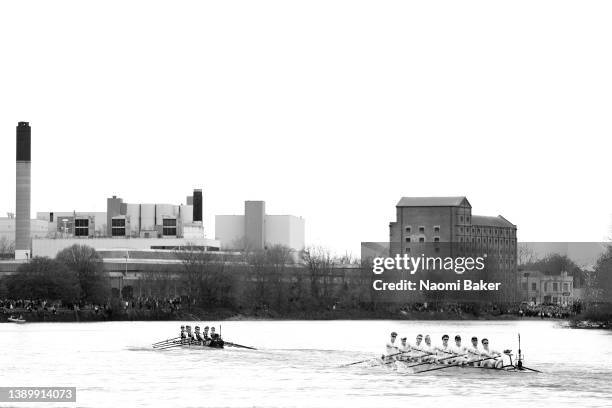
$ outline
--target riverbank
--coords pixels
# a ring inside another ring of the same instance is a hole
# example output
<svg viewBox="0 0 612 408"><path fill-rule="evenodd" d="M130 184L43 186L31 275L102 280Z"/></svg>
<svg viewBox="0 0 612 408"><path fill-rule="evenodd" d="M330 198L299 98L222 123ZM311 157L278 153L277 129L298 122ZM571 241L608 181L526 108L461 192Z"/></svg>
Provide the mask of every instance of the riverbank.
<svg viewBox="0 0 612 408"><path fill-rule="evenodd" d="M447 311L404 311L396 312L384 310L349 310L351 309L309 311L280 313L272 311L242 311L238 312L226 309L210 309L192 308L188 310L175 310L171 311L161 310L132 309L116 311L99 309L73 310L62 309L51 312L45 310L31 311L15 309L3 312L0 322L6 322L10 316L17 317L21 315L28 322L92 322L115 321L237 321L260 320L460 320L494 320L498 321L515 320L551 320L551 318L529 317L521 316L517 314L492 313L458 313Z"/></svg>

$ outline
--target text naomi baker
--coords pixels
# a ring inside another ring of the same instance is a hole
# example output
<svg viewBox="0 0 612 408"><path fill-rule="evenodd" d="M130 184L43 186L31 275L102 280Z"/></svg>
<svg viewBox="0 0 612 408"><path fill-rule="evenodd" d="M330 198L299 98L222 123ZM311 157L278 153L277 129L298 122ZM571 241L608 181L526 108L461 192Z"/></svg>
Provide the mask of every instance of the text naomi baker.
<svg viewBox="0 0 612 408"><path fill-rule="evenodd" d="M485 282L484 280L474 281L467 279L462 280L457 280L454 282L433 282L429 280L420 280L416 282L409 280L402 280L395 282L384 282L381 280L375 280L372 284L375 291L383 291L387 290L394 291L413 291L417 290L426 291L498 291L501 284L500 282Z"/></svg>

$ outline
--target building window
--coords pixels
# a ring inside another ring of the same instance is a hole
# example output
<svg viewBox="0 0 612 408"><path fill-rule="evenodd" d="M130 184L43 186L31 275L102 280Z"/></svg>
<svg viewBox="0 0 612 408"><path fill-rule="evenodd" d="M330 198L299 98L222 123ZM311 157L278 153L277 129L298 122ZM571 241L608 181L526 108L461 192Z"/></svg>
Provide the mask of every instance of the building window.
<svg viewBox="0 0 612 408"><path fill-rule="evenodd" d="M163 235L166 236L177 236L176 219L172 218L166 218L164 219L163 220Z"/></svg>
<svg viewBox="0 0 612 408"><path fill-rule="evenodd" d="M410 237L406 237L405 240L408 244L409 243L411 242L411 238Z"/></svg>
<svg viewBox="0 0 612 408"><path fill-rule="evenodd" d="M463 222L463 216L460 216L459 218L460 222Z"/></svg>
<svg viewBox="0 0 612 408"><path fill-rule="evenodd" d="M470 221L470 216L466 216L466 222L469 223Z"/></svg>
<svg viewBox="0 0 612 408"><path fill-rule="evenodd" d="M438 236L434 237L434 242L440 242L440 238L441 237Z"/></svg>
<svg viewBox="0 0 612 408"><path fill-rule="evenodd" d="M544 292L548 292L548 282L544 282Z"/></svg>
<svg viewBox="0 0 612 408"><path fill-rule="evenodd" d="M425 233L425 227L423 226L419 226L419 233Z"/></svg>
<svg viewBox="0 0 612 408"><path fill-rule="evenodd" d="M75 224L75 230L74 235L77 236L88 236L89 234L89 220L87 219L75 219L74 226Z"/></svg>
<svg viewBox="0 0 612 408"><path fill-rule="evenodd" d="M557 282L553 282L553 291L556 292L558 291L558 284Z"/></svg>
<svg viewBox="0 0 612 408"><path fill-rule="evenodd" d="M434 226L434 233L440 233L440 226Z"/></svg>
<svg viewBox="0 0 612 408"><path fill-rule="evenodd" d="M565 292L569 292L570 288L569 287L569 283L563 283L563 291Z"/></svg>
<svg viewBox="0 0 612 408"><path fill-rule="evenodd" d="M537 284L534 282L532 282L531 286L531 290L534 291L538 290L537 289Z"/></svg>
<svg viewBox="0 0 612 408"><path fill-rule="evenodd" d="M410 247L406 247L405 250L406 253L410 253L411 252L411 248Z"/></svg>
<svg viewBox="0 0 612 408"><path fill-rule="evenodd" d="M405 232L407 233L411 233L411 226L406 226L405 228Z"/></svg>
<svg viewBox="0 0 612 408"><path fill-rule="evenodd" d="M111 219L111 235L114 236L125 236L126 234L125 230L126 220L123 218L119 218L115 219Z"/></svg>
<svg viewBox="0 0 612 408"><path fill-rule="evenodd" d="M420 237L419 240L419 242L425 242L425 238L424 237Z"/></svg>

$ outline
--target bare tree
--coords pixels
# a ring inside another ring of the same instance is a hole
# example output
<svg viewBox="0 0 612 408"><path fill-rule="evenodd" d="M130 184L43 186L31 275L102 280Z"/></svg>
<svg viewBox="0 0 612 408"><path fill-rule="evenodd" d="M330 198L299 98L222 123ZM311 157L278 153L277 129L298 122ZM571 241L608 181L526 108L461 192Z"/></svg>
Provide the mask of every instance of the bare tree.
<svg viewBox="0 0 612 408"><path fill-rule="evenodd" d="M538 259L535 251L529 245L525 243L518 244L517 253L517 265L522 266L527 265L533 263Z"/></svg>
<svg viewBox="0 0 612 408"><path fill-rule="evenodd" d="M307 269L310 283L311 298L318 304L322 300L328 300L331 293L331 285L333 282L333 270L335 261L329 250L322 247L308 247L302 253L302 259Z"/></svg>
<svg viewBox="0 0 612 408"><path fill-rule="evenodd" d="M9 239L5 236L4 236L0 238L0 259L3 258L10 258L14 257L15 251L14 241Z"/></svg>

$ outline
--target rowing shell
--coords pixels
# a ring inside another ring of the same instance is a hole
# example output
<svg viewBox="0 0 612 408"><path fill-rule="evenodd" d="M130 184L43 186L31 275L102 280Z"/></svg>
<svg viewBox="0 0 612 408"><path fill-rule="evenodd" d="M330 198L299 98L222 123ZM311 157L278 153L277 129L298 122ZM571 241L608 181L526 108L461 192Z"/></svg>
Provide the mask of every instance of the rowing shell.
<svg viewBox="0 0 612 408"><path fill-rule="evenodd" d="M10 317L6 320L8 320L8 322L16 323L18 324L22 324L26 323L26 320L22 319L12 318Z"/></svg>
<svg viewBox="0 0 612 408"><path fill-rule="evenodd" d="M212 350L219 349L223 349L224 347L223 345L211 346L200 344L183 342L179 341L173 341L166 344L163 344L153 348L163 349L180 348L193 349Z"/></svg>
<svg viewBox="0 0 612 408"><path fill-rule="evenodd" d="M390 368L394 370L415 373L423 372L431 370L430 373L439 373L452 374L463 373L467 370L475 370L491 372L515 372L526 373L533 372L510 364L497 368L491 367L464 365L444 364L429 363L413 367L408 367L413 364L419 364L416 362L408 362L400 361L390 362L379 359L374 365L377 365Z"/></svg>

